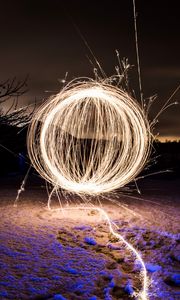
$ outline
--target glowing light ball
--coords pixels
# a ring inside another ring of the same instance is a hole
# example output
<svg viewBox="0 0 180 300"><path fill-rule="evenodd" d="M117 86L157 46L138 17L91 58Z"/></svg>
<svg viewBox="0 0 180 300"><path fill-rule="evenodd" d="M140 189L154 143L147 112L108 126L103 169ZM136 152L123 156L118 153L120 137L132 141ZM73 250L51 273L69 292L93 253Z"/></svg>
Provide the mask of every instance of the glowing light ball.
<svg viewBox="0 0 180 300"><path fill-rule="evenodd" d="M148 121L144 112L137 102L133 99L125 92L119 88L102 81L100 82L88 79L87 80L76 82L72 82L68 85L59 93L51 98L40 107L36 112L29 128L28 139L28 150L31 161L34 166L43 178L50 182L54 187L63 189L80 194L84 194L95 195L109 192L122 187L134 179L143 168L148 159L150 148L150 127Z"/></svg>

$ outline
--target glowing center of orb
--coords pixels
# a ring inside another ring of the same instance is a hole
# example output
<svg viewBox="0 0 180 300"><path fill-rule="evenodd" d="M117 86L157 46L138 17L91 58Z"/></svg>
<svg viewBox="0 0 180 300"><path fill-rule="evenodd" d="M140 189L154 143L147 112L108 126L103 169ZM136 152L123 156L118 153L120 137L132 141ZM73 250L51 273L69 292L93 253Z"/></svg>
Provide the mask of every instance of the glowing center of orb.
<svg viewBox="0 0 180 300"><path fill-rule="evenodd" d="M41 176L58 188L62 188L71 192L93 195L109 192L122 187L134 179L143 168L148 158L150 146L150 133L149 124L143 111L136 101L131 98L127 93L114 86L104 83L91 80L68 85L62 91L42 105L36 113L30 125L28 137L28 149L31 161Z"/></svg>

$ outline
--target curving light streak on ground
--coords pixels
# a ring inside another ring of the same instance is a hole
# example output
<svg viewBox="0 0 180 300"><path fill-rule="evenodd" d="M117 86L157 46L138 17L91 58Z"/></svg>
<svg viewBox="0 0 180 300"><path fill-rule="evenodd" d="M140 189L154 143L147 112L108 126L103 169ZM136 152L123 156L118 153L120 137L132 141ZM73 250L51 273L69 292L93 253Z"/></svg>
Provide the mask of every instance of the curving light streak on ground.
<svg viewBox="0 0 180 300"><path fill-rule="evenodd" d="M74 206L76 207L63 208L64 211L69 210L93 210L98 212L104 219L106 221L109 228L110 233L125 245L128 250L133 254L140 263L141 265L141 275L140 275L142 279L142 289L138 292L134 292L132 296L134 296L138 298L136 299L143 300L147 300L149 299L148 294L148 289L150 282L147 273L144 261L143 260L140 253L129 243L125 240L123 236L115 231L113 227L114 227L118 230L119 228L109 217L106 211L103 209L99 207L93 206ZM55 211L60 209L51 209L49 206L49 209Z"/></svg>
<svg viewBox="0 0 180 300"><path fill-rule="evenodd" d="M85 81L73 82L68 85L58 94L50 99L41 106L36 113L29 128L28 143L28 149L30 158L34 166L42 177L51 183L54 187L63 189L74 193L81 194L96 195L109 192L119 188L123 187L137 176L143 168L148 159L150 147L150 128L145 114L137 102L122 90L109 84L89 79Z"/></svg>

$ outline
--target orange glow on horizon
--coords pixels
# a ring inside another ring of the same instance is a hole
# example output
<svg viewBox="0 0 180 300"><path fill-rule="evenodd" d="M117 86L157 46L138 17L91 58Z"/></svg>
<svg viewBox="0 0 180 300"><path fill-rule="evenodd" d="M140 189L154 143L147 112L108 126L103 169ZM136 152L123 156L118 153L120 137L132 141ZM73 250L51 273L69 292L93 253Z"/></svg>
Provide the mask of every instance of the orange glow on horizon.
<svg viewBox="0 0 180 300"><path fill-rule="evenodd" d="M180 136L167 135L165 136L159 136L158 135L157 140L163 143L168 142L180 142Z"/></svg>

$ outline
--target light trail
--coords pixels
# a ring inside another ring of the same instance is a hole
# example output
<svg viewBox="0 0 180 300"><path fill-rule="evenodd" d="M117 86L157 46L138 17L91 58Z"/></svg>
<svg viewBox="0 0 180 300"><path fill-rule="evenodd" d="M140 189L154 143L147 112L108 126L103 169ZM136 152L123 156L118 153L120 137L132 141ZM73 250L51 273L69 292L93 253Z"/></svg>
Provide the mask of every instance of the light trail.
<svg viewBox="0 0 180 300"><path fill-rule="evenodd" d="M135 179L142 169L148 160L151 146L151 137L150 126L145 112L133 98L129 94L108 82L108 80L95 80L86 78L73 81L64 87L61 92L51 98L38 109L30 125L29 129L27 142L29 155L33 165L42 177L53 185L53 189L49 195L48 204L48 208L51 209L51 198L54 192L58 195L58 190L62 188L67 191L78 194L83 199L85 199L85 207L77 207L69 209L92 209L97 211L103 215L109 227L110 232L119 240L123 242L126 246L135 256L142 266L141 276L142 282L142 289L138 294L138 299L148 300L148 280L146 268L142 258L138 251L130 244L118 233L113 229L118 226L111 221L108 215L103 208L87 206L86 196L96 196L113 191L118 188L122 188L128 183Z"/></svg>
<svg viewBox="0 0 180 300"><path fill-rule="evenodd" d="M40 107L34 116L29 129L27 144L30 158L33 165L42 177L56 187L81 195L96 195L106 193L122 187L136 178L148 160L151 146L151 137L150 126L145 113L138 103L125 92L117 87L109 84L105 81L98 81L91 79L82 79L70 83L58 94L51 98Z"/></svg>
<svg viewBox="0 0 180 300"><path fill-rule="evenodd" d="M110 232L119 240L120 240L126 245L127 249L131 251L136 257L136 258L140 263L142 267L141 276L142 274L142 288L139 293L134 295L135 296L137 296L139 300L147 300L149 299L148 294L149 281L147 273L145 264L139 252L126 240L125 240L123 236L118 233L113 229L113 225L118 229L120 228L112 221L110 219L108 215L105 211L104 209L98 207L94 208L101 213L104 217L108 224Z"/></svg>
<svg viewBox="0 0 180 300"><path fill-rule="evenodd" d="M25 191L25 188L26 182L28 178L30 171L32 167L32 165L30 165L23 180L19 189L18 189L16 198L14 202L14 207L17 207L17 204L19 200L21 193Z"/></svg>
<svg viewBox="0 0 180 300"><path fill-rule="evenodd" d="M135 38L136 54L137 66L138 74L139 88L141 103L142 106L144 106L143 94L142 87L141 70L140 63L139 48L138 39L137 22L137 17L136 6L136 2L137 1L133 0L133 7L134 23L134 28Z"/></svg>

